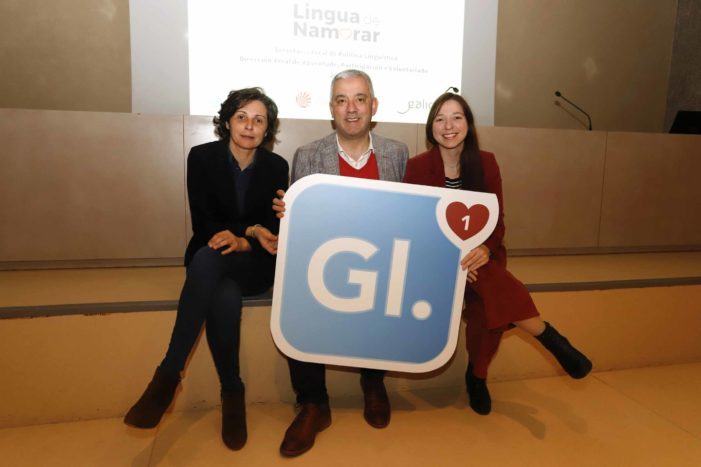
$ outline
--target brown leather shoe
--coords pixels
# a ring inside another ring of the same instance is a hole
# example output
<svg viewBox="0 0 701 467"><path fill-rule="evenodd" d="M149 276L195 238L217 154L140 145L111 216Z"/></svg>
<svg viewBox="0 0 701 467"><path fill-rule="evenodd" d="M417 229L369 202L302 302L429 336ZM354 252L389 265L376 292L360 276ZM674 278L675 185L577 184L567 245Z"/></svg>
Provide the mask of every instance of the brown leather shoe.
<svg viewBox="0 0 701 467"><path fill-rule="evenodd" d="M368 424L376 428L383 428L389 425L391 412L390 404L383 380L380 378L367 378L361 377L361 385L364 395L364 418Z"/></svg>
<svg viewBox="0 0 701 467"><path fill-rule="evenodd" d="M284 438L280 447L280 452L283 456L290 457L299 456L313 447L316 435L331 425L331 415L328 403L320 404L306 403L301 405L301 409L287 430Z"/></svg>

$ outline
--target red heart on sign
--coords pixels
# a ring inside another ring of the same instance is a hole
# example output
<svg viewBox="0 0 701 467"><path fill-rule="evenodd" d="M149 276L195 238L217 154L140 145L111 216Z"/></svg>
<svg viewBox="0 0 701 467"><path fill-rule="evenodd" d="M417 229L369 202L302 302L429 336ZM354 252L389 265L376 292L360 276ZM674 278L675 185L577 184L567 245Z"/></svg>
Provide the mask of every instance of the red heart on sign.
<svg viewBox="0 0 701 467"><path fill-rule="evenodd" d="M446 209L446 216L448 224L451 229L458 237L464 241L480 232L485 226L489 218L489 211L486 206L479 204L472 205L469 209L465 204L458 202L451 202Z"/></svg>

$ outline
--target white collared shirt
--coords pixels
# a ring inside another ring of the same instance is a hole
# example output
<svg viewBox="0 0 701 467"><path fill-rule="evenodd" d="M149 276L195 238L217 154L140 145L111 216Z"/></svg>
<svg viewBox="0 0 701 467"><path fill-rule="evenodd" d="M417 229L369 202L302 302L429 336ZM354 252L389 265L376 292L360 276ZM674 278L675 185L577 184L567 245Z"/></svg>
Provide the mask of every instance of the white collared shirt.
<svg viewBox="0 0 701 467"><path fill-rule="evenodd" d="M362 169L367 163L370 157L374 150L372 138L372 134L369 134L369 145L367 150L356 160L352 159L342 148L338 139L338 135L336 135L337 145L338 149L338 153L342 159L348 163L352 167L357 170Z"/></svg>

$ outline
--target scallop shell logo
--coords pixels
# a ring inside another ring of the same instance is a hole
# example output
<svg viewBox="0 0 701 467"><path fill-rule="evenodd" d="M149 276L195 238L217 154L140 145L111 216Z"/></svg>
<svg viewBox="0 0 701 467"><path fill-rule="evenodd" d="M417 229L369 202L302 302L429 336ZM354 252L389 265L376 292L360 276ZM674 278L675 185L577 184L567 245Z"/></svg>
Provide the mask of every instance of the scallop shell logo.
<svg viewBox="0 0 701 467"><path fill-rule="evenodd" d="M303 91L299 93L296 97L296 103L297 103L299 107L306 108L310 105L311 101L311 97L308 93Z"/></svg>

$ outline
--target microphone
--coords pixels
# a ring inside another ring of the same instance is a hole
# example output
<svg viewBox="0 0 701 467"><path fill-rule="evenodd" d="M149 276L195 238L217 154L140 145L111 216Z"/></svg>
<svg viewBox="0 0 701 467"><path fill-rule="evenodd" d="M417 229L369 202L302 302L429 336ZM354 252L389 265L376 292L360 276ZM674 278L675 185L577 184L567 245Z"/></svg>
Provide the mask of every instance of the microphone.
<svg viewBox="0 0 701 467"><path fill-rule="evenodd" d="M455 93L459 93L459 89L457 87L449 86L444 93L451 92Z"/></svg>
<svg viewBox="0 0 701 467"><path fill-rule="evenodd" d="M578 110L584 114L588 119L588 130L592 132L592 121L590 115L585 111L574 103L561 94L560 90L556 90L554 94L556 95L554 96L561 98Z"/></svg>

